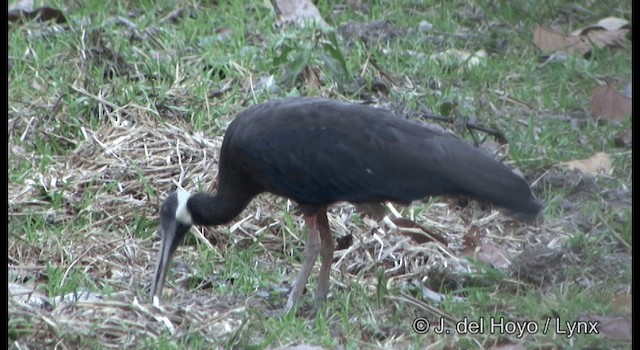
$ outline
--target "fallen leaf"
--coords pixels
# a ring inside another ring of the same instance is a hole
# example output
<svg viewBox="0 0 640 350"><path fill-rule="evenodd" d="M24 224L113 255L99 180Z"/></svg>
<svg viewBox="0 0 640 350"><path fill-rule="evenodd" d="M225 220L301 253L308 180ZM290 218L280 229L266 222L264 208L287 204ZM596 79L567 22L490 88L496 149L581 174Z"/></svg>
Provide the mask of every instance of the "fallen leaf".
<svg viewBox="0 0 640 350"><path fill-rule="evenodd" d="M611 316L589 315L583 315L579 317L579 321L593 322L597 322L596 328L600 334L606 338L619 341L632 341L632 327L631 318L627 316Z"/></svg>
<svg viewBox="0 0 640 350"><path fill-rule="evenodd" d="M271 0L272 5L276 14L276 26L280 27L284 24L291 23L295 23L302 27L304 27L309 22L314 22L323 26L327 26L327 25L316 6L309 0Z"/></svg>
<svg viewBox="0 0 640 350"><path fill-rule="evenodd" d="M610 175L612 169L612 165L611 160L608 154L603 152L599 152L590 157L585 159L575 160L560 163L560 165L569 169L574 170L578 170L581 172L591 174L603 174Z"/></svg>
<svg viewBox="0 0 640 350"><path fill-rule="evenodd" d="M573 55L577 55L582 56L590 52L593 46L600 48L611 45L623 43L626 35L629 30L627 29L606 30L600 29L594 29L579 35L567 35L553 30L543 26L537 25L534 31L534 42L540 49L543 53L547 54L557 52Z"/></svg>
<svg viewBox="0 0 640 350"><path fill-rule="evenodd" d="M631 313L632 311L632 295L630 294L622 294L615 296L612 302L612 309L614 312L623 313Z"/></svg>
<svg viewBox="0 0 640 350"><path fill-rule="evenodd" d="M631 116L632 106L632 100L619 93L615 88L607 84L596 87L592 92L591 97L591 113L593 118L597 120L604 118L613 123L618 124L624 120L624 118Z"/></svg>
<svg viewBox="0 0 640 350"><path fill-rule="evenodd" d="M560 33L546 27L538 25L535 29L533 34L534 38L533 37L534 42L543 53L547 53L560 52L572 55L583 55L589 51L590 47L589 43L584 41L582 37L578 36L568 36L562 33Z"/></svg>
<svg viewBox="0 0 640 350"><path fill-rule="evenodd" d="M626 29L630 29L629 21L620 18L614 17L609 17L602 19L595 24L573 31L572 35L576 36L585 34L592 30L607 30L611 31L625 28Z"/></svg>
<svg viewBox="0 0 640 350"><path fill-rule="evenodd" d="M598 48L602 48L606 46L617 45L623 46L624 40L626 35L628 31L627 29L620 29L618 30L593 30L582 36L587 39L587 41L593 44Z"/></svg>
<svg viewBox="0 0 640 350"><path fill-rule="evenodd" d="M617 135L614 140L616 147L631 147L632 145L632 130L626 130Z"/></svg>

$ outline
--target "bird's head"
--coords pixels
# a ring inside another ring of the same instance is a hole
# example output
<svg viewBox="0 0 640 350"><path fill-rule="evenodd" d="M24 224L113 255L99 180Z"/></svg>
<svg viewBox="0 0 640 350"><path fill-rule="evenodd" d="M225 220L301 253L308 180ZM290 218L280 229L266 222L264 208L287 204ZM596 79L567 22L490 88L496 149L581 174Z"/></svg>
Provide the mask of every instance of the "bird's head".
<svg viewBox="0 0 640 350"><path fill-rule="evenodd" d="M193 224L191 216L187 204L190 197L189 193L183 190L179 190L170 194L162 205L160 213L161 245L159 250L152 288L152 295L154 304L158 304L161 299L162 291L167 271L173 254L185 235Z"/></svg>

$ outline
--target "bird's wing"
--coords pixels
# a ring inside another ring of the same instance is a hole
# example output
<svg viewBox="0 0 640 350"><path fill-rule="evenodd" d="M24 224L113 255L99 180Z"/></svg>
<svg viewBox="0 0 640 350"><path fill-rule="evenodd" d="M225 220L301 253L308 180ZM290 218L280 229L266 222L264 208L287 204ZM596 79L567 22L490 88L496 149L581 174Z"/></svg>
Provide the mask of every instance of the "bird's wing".
<svg viewBox="0 0 640 350"><path fill-rule="evenodd" d="M328 126L324 125L316 127L293 130L285 128L258 135L249 143L244 143L242 156L237 156L238 160L266 190L291 198L303 204L322 204L337 201L365 202L390 200L401 202L409 202L444 190L446 186L436 183L429 185L430 179L437 182L438 177L445 177L441 172L449 170L441 163L443 154L438 133L416 133L417 138L393 129L394 125L362 125L355 129L353 122Z"/></svg>
<svg viewBox="0 0 640 350"><path fill-rule="evenodd" d="M527 214L537 214L540 208L526 182L507 167L476 148L450 135L428 128L422 124L399 118L390 113L358 105L312 101L298 104L294 101L280 102L289 105L267 104L238 117L228 148L226 157L245 173L260 189L294 199L300 204L323 205L338 201L349 201L354 203L392 201L406 203L433 195L462 194Z"/></svg>

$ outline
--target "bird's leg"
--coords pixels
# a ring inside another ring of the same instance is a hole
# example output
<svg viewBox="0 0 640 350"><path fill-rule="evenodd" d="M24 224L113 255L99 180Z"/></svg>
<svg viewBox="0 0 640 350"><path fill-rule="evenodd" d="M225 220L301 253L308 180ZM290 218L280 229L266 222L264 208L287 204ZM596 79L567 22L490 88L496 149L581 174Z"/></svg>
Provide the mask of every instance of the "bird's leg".
<svg viewBox="0 0 640 350"><path fill-rule="evenodd" d="M298 302L303 292L312 268L320 252L320 236L318 228L317 217L314 215L307 216L306 214L304 218L307 229L307 240L304 252L304 261L293 288L289 296L285 309L286 312L290 311Z"/></svg>
<svg viewBox="0 0 640 350"><path fill-rule="evenodd" d="M316 293L315 307L318 308L325 302L329 288L331 266L333 261L333 257L334 245L325 210L324 210L318 214L317 219L318 229L321 242L321 249L320 253L322 262L319 275Z"/></svg>

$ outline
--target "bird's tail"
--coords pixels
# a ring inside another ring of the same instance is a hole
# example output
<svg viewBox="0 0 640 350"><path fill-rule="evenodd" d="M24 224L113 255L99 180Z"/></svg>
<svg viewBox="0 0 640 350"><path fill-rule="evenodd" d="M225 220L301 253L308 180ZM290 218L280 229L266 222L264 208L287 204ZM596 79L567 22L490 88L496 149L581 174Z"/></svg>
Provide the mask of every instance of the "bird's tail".
<svg viewBox="0 0 640 350"><path fill-rule="evenodd" d="M520 219L529 221L537 217L542 208L532 193L529 185L524 179L502 163L492 158L480 150L460 141L450 142L448 152L450 161L444 162L445 174L453 182L451 190L495 205L506 209L508 213Z"/></svg>

